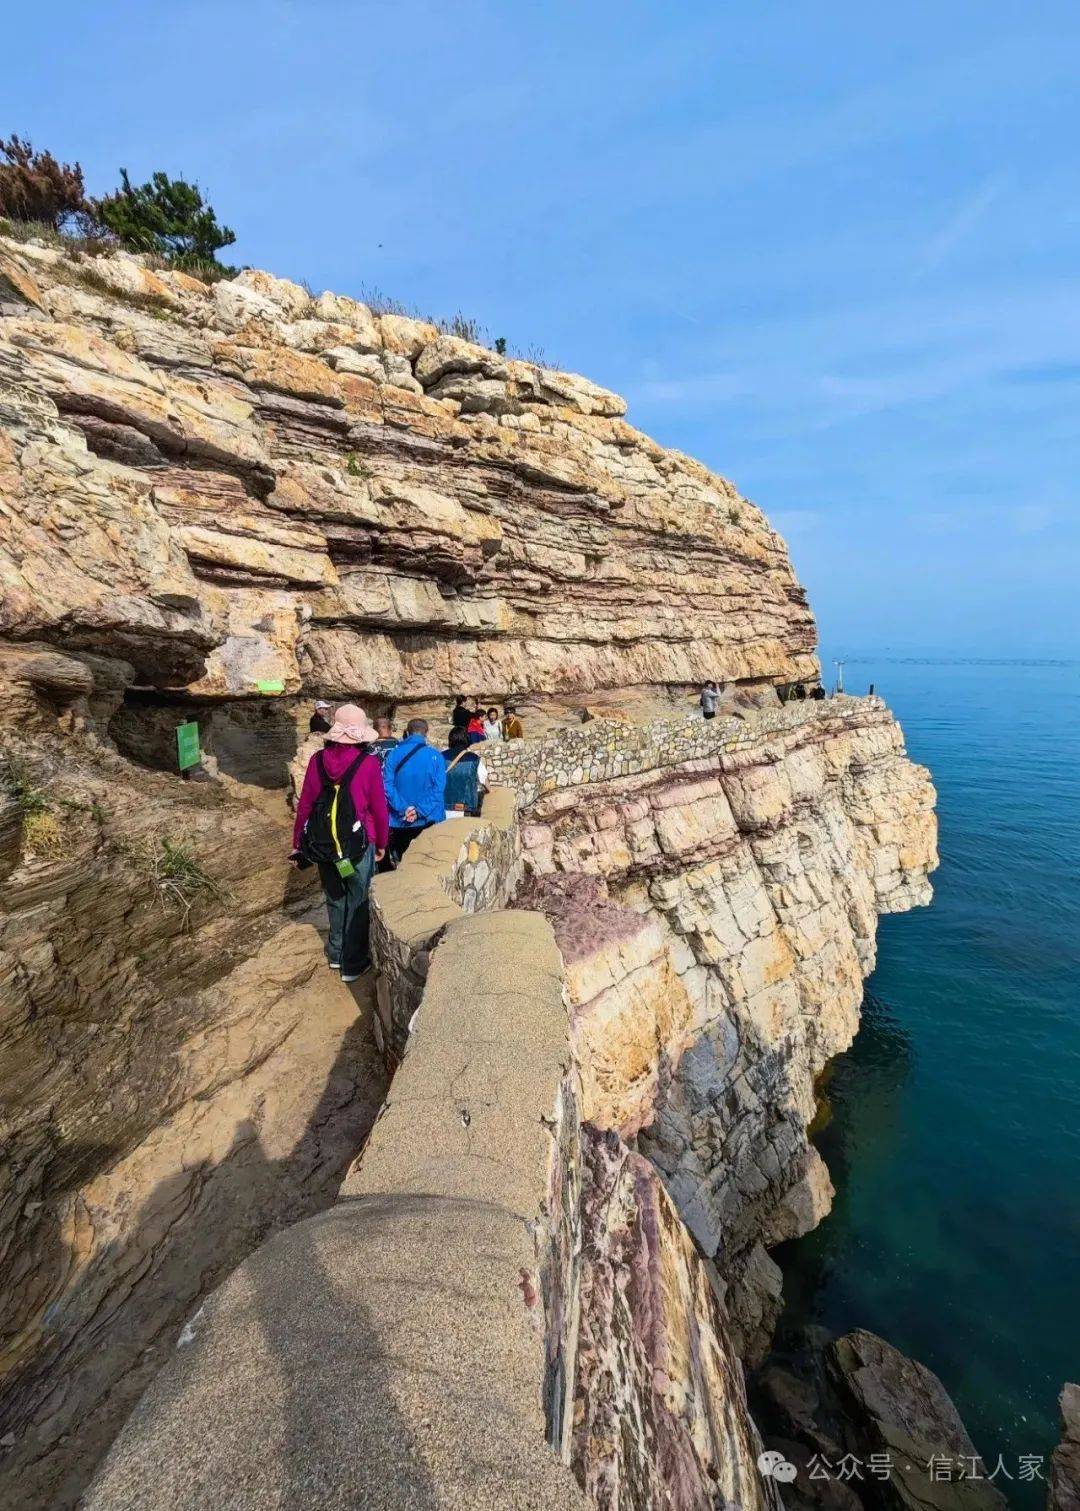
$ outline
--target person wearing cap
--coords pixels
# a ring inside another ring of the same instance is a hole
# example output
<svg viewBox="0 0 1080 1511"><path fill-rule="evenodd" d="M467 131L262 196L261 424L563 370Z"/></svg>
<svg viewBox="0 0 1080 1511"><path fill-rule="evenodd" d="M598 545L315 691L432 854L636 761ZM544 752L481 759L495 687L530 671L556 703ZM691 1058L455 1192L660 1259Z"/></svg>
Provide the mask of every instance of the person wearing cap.
<svg viewBox="0 0 1080 1511"><path fill-rule="evenodd" d="M355 981L369 966L369 888L376 863L383 859L389 840L389 815L379 762L371 749L378 735L362 709L348 703L338 708L328 729L324 748L310 757L297 803L290 863L299 867L305 860L306 829L326 791L334 790L336 816L347 813L349 835L337 836L339 850L348 853L344 865L319 857L316 861L326 900L329 922L328 960L332 969L340 969L342 982ZM348 779L347 804L340 804L340 787Z"/></svg>
<svg viewBox="0 0 1080 1511"><path fill-rule="evenodd" d="M523 730L522 723L513 705L507 703L504 707L504 716L501 723L502 736L504 740L519 739L523 737Z"/></svg>
<svg viewBox="0 0 1080 1511"><path fill-rule="evenodd" d="M314 705L314 711L309 721L309 734L326 733L330 730L331 724L328 716L331 709L331 704L324 700L317 700Z"/></svg>

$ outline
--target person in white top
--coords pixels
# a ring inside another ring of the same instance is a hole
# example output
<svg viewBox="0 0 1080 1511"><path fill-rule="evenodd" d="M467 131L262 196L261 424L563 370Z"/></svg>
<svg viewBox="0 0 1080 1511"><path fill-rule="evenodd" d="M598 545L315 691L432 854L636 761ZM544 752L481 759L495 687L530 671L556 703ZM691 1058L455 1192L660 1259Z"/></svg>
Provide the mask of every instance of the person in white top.
<svg viewBox="0 0 1080 1511"><path fill-rule="evenodd" d="M493 707L488 709L483 720L484 738L489 741L502 740L502 730L497 707Z"/></svg>

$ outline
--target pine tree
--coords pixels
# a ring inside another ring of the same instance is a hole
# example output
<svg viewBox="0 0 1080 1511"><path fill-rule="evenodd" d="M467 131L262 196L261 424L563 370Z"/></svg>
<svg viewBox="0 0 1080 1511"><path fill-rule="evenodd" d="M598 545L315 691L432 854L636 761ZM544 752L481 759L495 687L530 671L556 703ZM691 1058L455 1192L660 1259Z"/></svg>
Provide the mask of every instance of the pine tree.
<svg viewBox="0 0 1080 1511"><path fill-rule="evenodd" d="M140 186L132 186L127 170L121 169L121 189L95 203L95 210L102 223L127 246L135 250L159 254L175 264L214 264L218 250L235 242L235 234L229 227L219 225L213 208L205 203L198 187L180 178L172 180L164 172L156 172L150 181Z"/></svg>
<svg viewBox="0 0 1080 1511"><path fill-rule="evenodd" d="M62 164L49 152L35 152L30 142L13 135L0 143L0 217L15 221L40 223L58 231L73 223L79 224L90 221L91 207L85 196L83 173L80 164Z"/></svg>

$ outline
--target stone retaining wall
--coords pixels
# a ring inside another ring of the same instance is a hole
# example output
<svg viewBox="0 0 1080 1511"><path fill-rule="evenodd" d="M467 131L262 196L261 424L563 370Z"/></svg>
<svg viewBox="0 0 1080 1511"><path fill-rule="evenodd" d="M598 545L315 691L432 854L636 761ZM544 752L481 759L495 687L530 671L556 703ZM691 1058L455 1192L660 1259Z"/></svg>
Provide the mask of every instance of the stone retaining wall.
<svg viewBox="0 0 1080 1511"><path fill-rule="evenodd" d="M552 1315L573 1322L577 1301L562 1270L573 1261L562 1205L577 1211L577 1185L566 1191L578 1144L574 1102L563 1090L572 1079L560 956L550 924L537 913L502 911L448 921L432 958L421 1014L381 1115L334 1208L278 1235L240 1266L189 1322L176 1351L132 1415L84 1503L88 1511L254 1511L260 1507L382 1508L386 1511L572 1511L589 1505L569 1468L546 1442L562 1378L573 1379L572 1345L550 1343Z"/></svg>
<svg viewBox="0 0 1080 1511"><path fill-rule="evenodd" d="M480 819L449 819L423 832L411 845L397 870L376 877L371 890L371 948L377 971L376 1036L382 1053L392 1067L401 1059L412 1019L422 998L432 949L448 925L466 915L503 908L513 895L521 873L521 845L516 819L516 795L510 788L495 787L486 795Z"/></svg>
<svg viewBox="0 0 1080 1511"><path fill-rule="evenodd" d="M372 949L378 968L378 1017L382 1051L398 1068L383 1110L332 1211L280 1234L239 1268L188 1325L180 1349L133 1414L86 1501L87 1511L217 1508L248 1511L262 1505L550 1508L725 1504L751 1511L779 1511L776 1488L754 1468L761 1445L747 1410L742 1372L714 1283L653 1164L621 1139L595 1086L590 1094L599 1128L582 1123L581 1057L588 1045L568 1020L566 968L551 923L539 913L509 908L523 867L517 807L554 790L712 758L815 721L861 727L860 712L878 716L879 700L844 699L753 714L748 720L671 720L647 728L601 723L484 753L500 779L516 783L491 790L479 820L448 820L419 836L396 871L377 878L372 889Z"/></svg>
<svg viewBox="0 0 1080 1511"><path fill-rule="evenodd" d="M747 712L746 716L720 714L708 722L699 715L684 715L637 725L606 719L591 720L579 728L569 728L541 738L485 743L482 755L493 780L517 790L519 808L526 808L539 797L554 790L600 782L719 755L759 741L765 735L793 730L803 725L867 710L882 711L886 705L877 697L859 698L842 695L821 702L810 700Z"/></svg>

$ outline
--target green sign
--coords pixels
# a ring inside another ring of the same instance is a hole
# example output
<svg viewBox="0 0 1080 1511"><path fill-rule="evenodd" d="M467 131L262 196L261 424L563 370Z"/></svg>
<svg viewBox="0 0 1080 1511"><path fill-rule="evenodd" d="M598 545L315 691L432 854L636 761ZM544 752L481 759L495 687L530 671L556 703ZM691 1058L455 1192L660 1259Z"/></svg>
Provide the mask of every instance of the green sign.
<svg viewBox="0 0 1080 1511"><path fill-rule="evenodd" d="M176 732L178 766L181 771L188 769L199 764L201 755L198 724L194 720L178 725Z"/></svg>
<svg viewBox="0 0 1080 1511"><path fill-rule="evenodd" d="M257 689L260 693L273 694L284 692L284 682L280 680L261 680L257 682Z"/></svg>

